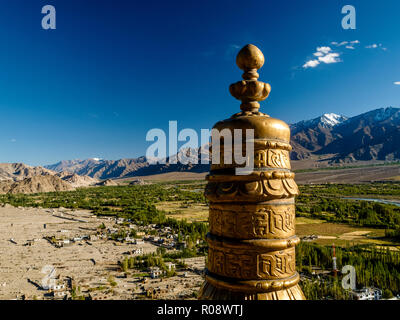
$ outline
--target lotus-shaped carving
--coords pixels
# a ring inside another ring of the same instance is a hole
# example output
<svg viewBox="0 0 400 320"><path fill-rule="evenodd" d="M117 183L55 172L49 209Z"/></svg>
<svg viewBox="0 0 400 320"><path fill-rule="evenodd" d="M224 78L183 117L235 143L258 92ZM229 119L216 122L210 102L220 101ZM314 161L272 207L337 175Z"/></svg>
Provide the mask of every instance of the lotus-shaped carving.
<svg viewBox="0 0 400 320"><path fill-rule="evenodd" d="M242 80L231 85L229 89L232 96L239 100L243 102L262 101L266 99L271 91L270 84L257 81L250 81Z"/></svg>

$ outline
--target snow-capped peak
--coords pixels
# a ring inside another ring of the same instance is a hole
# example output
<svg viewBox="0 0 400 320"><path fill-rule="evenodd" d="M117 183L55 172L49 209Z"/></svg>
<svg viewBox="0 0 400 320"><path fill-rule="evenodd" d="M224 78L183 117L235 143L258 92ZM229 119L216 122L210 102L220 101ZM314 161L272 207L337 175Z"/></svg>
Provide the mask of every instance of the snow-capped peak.
<svg viewBox="0 0 400 320"><path fill-rule="evenodd" d="M298 130L302 130L309 127L312 128L317 126L321 126L327 128L331 128L342 123L348 119L347 117L333 113L326 113L319 117L309 120L304 120L299 122L292 125L291 124L292 132L293 134L297 132Z"/></svg>
<svg viewBox="0 0 400 320"><path fill-rule="evenodd" d="M333 113L325 113L327 114L323 114L320 118L320 121L324 124L332 127L343 122L343 121L347 120L347 118L341 115L340 115Z"/></svg>

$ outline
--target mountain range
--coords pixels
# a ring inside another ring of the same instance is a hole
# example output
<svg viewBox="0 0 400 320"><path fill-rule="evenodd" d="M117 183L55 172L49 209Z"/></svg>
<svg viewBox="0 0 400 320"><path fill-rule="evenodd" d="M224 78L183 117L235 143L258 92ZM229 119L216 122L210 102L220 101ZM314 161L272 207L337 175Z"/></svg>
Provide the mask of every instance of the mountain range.
<svg viewBox="0 0 400 320"><path fill-rule="evenodd" d="M308 121L304 121L291 125L292 143L294 149L291 155L293 160L307 159L313 155L332 155L331 163L337 163L374 160L391 161L400 159L400 108L389 107L374 110L349 118L343 116L332 114L326 114L318 118Z"/></svg>
<svg viewBox="0 0 400 320"><path fill-rule="evenodd" d="M291 160L305 160L323 156L329 159L330 164L375 160L392 161L400 159L400 108L387 107L370 111L350 118L332 113L325 114L314 119L302 121L290 125L292 137L291 142L293 149L291 156ZM151 175L170 172L209 172L209 165L200 164L201 149L192 150L192 159L198 159L198 165L191 161L187 164L169 164L167 159L167 164L151 164L143 157L132 159L108 160L95 159L77 160L64 160L52 165L45 165L45 169L57 172L65 171L98 179L109 179ZM173 156L179 158L184 154L188 154L190 150L186 149Z"/></svg>
<svg viewBox="0 0 400 320"><path fill-rule="evenodd" d="M82 176L88 176L102 180L107 179L124 178L138 176L143 176L166 173L173 172L205 172L209 171L209 164L200 164L201 154L201 148L197 149L190 149L182 150L172 157L166 159L165 164L153 164L144 157L130 159L110 160L91 159L81 160L64 160L52 165L43 166L47 169L57 172L65 171L75 173ZM182 159L180 158L185 156L189 159L187 164L183 164L177 160L175 165L173 159L174 158ZM198 159L198 163L196 164L194 159Z"/></svg>
<svg viewBox="0 0 400 320"><path fill-rule="evenodd" d="M98 180L88 176L82 176L75 173L67 172L66 171L56 172L39 166L35 167L29 166L22 163L0 163L0 194L11 193L32 193L45 192L66 191L73 190L78 187L85 187L98 184Z"/></svg>
<svg viewBox="0 0 400 320"><path fill-rule="evenodd" d="M302 121L290 125L291 131L291 144L293 148L291 155L293 166L306 164L307 167L320 167L323 160L328 165L339 165L343 163L368 162L384 161L389 162L400 160L400 108L389 107L373 110L350 118L332 113L325 114L314 119ZM198 173L209 172L209 164L201 164L201 158L208 155L206 146L198 149L183 149L176 154L166 159L166 163L159 163L153 164L144 157L131 159L109 160L102 160L97 158L82 160L64 160L52 165L32 167L21 163L0 163L0 193L29 193L72 190L76 188L97 185L117 185L112 179L154 175L165 173L183 173L187 172ZM187 164L181 162L182 157L188 159Z"/></svg>

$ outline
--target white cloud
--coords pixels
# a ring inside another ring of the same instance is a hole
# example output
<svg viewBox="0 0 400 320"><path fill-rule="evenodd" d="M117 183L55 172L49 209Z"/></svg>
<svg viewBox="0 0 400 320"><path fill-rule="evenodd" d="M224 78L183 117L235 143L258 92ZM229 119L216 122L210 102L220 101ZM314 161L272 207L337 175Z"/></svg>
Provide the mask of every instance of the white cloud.
<svg viewBox="0 0 400 320"><path fill-rule="evenodd" d="M329 53L322 57L319 57L318 60L327 64L340 62L339 55L338 53Z"/></svg>
<svg viewBox="0 0 400 320"><path fill-rule="evenodd" d="M331 44L338 47L341 46L346 45L350 43L350 44L359 43L359 41L357 40L353 41L343 41L339 43L335 41L333 42L331 42Z"/></svg>
<svg viewBox="0 0 400 320"><path fill-rule="evenodd" d="M310 60L306 62L303 66L303 68L309 68L309 67L313 68L320 64L321 63L317 60Z"/></svg>
<svg viewBox="0 0 400 320"><path fill-rule="evenodd" d="M343 41L339 43L337 42L331 42L331 44L337 47L344 46L349 49L347 46L349 46L353 48L354 50L354 45L357 44L361 43L360 42L359 40L355 40L351 41Z"/></svg>
<svg viewBox="0 0 400 320"><path fill-rule="evenodd" d="M374 43L374 44L369 45L365 46L365 48L370 49L374 49L379 48L383 50L384 51L388 50L386 49L388 48L384 47L383 46L381 43L379 44Z"/></svg>
<svg viewBox="0 0 400 320"><path fill-rule="evenodd" d="M10 141L13 143L15 143L17 140L14 138L13 137Z"/></svg>
<svg viewBox="0 0 400 320"><path fill-rule="evenodd" d="M393 83L396 85L400 85L400 81L397 81Z"/></svg>
<svg viewBox="0 0 400 320"><path fill-rule="evenodd" d="M353 40L351 41L346 41L338 42L334 41L330 42L330 46L321 46L316 48L316 52L313 53L313 56L318 58L307 60L303 67L304 68L313 68L317 67L321 63L329 64L336 63L344 61L340 59L341 55L346 53L348 50L340 50L339 47L343 46L349 50L355 50L359 48L358 46L361 42L358 40ZM379 44L373 43L373 44L365 46L365 48L374 49L378 48L384 51L388 49ZM395 83L396 85L400 85L400 80L399 83Z"/></svg>
<svg viewBox="0 0 400 320"><path fill-rule="evenodd" d="M326 46L321 46L323 47L317 47L317 52L322 52L320 53L326 54L332 50L330 47Z"/></svg>
<svg viewBox="0 0 400 320"><path fill-rule="evenodd" d="M341 62L342 60L339 58L343 52L336 52L329 46L321 46L316 48L316 52L313 53L313 56L319 59L311 59L307 61L303 66L303 68L314 68L322 63L329 64ZM353 40L351 41L344 41L340 42L332 41L330 44L335 47L345 46L346 49L355 50L356 48L355 46L361 42L358 40Z"/></svg>
<svg viewBox="0 0 400 320"><path fill-rule="evenodd" d="M340 54L338 53L332 52L332 48L328 46L322 46L316 48L316 52L313 53L314 56L319 58L317 59L311 59L307 61L306 62L303 66L303 68L313 68L317 67L320 63L324 63L329 64L333 63L340 62L339 58Z"/></svg>

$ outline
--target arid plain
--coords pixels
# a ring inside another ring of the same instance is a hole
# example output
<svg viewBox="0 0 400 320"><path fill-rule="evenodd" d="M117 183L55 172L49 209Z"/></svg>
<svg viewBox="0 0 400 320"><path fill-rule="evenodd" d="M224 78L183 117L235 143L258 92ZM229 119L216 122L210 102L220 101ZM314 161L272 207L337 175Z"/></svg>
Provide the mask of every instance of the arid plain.
<svg viewBox="0 0 400 320"><path fill-rule="evenodd" d="M160 298L166 299L189 298L198 291L203 279L200 274L189 270L201 270L204 266L204 257L186 259L189 271L180 271L174 276L160 282L161 279L148 279L144 284L141 276L125 278L118 265L119 260L139 247L143 249L143 253L155 252L157 247L149 242L138 245L123 243L101 239L95 241L85 240L77 241L68 246L56 247L44 238L53 236L78 239L94 233L101 222L110 227L113 223L107 220L92 216L89 212L80 210L74 211L62 209L15 208L7 205L0 208L0 269L0 299L42 299L46 298L47 291L40 288L48 275L45 266L54 266L56 282L65 285L65 290L60 290L68 296L73 286L78 290L77 294L91 294L92 299L133 299L136 295L140 296L145 292L150 292L155 288L159 289L155 294ZM116 283L111 284L109 279Z"/></svg>

